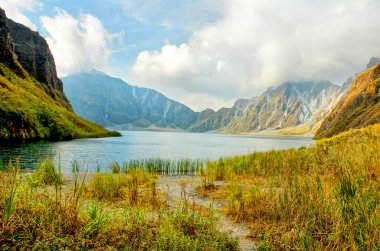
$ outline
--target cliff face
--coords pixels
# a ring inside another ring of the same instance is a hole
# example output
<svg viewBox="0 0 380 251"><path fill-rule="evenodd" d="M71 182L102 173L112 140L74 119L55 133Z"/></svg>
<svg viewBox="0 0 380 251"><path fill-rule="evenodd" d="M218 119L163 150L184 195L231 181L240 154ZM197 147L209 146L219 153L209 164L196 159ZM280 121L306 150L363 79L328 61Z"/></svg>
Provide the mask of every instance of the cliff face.
<svg viewBox="0 0 380 251"><path fill-rule="evenodd" d="M372 66L355 77L347 92L345 94L334 107L332 111L324 120L320 128L316 134L317 138L329 137L352 128L360 128L371 124L380 123L380 62ZM371 63L367 66L371 66Z"/></svg>
<svg viewBox="0 0 380 251"><path fill-rule="evenodd" d="M19 64L17 62L16 57L14 53L14 50L11 37L10 36L9 29L7 25L7 18L5 12L5 11L0 8L0 62L4 64L11 69L17 72L19 75L23 75L23 71Z"/></svg>
<svg viewBox="0 0 380 251"><path fill-rule="evenodd" d="M10 36L14 46L14 51L20 64L29 74L31 76L41 83L53 89L63 92L63 85L57 75L55 64L53 56L45 39L41 37L38 33L21 24L19 24L9 19L7 19L6 23L9 29Z"/></svg>

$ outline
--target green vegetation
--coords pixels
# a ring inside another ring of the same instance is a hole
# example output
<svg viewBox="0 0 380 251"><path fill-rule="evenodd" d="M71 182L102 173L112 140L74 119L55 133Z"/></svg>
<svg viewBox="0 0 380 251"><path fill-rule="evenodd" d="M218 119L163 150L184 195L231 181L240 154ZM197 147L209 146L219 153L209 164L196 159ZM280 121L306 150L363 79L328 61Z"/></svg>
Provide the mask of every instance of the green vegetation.
<svg viewBox="0 0 380 251"><path fill-rule="evenodd" d="M49 160L41 164L38 170L38 174L19 174L18 164L14 165L10 162L7 172L0 172L0 250L16 249L53 250L190 250L237 250L237 240L231 238L226 234L219 233L215 226L216 219L203 217L183 203L170 208L158 194L155 187L156 176L143 171L132 171L127 174L95 174L90 182L85 182L86 174L81 174L77 164L73 164L73 173L74 181L67 183L54 182L54 175L59 168L55 168ZM32 180L36 177L48 177L46 181L53 181L52 186L46 183L42 186Z"/></svg>
<svg viewBox="0 0 380 251"><path fill-rule="evenodd" d="M99 126L89 122L79 117L70 109L64 106L59 99L54 99L47 94L43 86L28 76L22 77L16 74L4 65L0 63L0 141L17 140L36 140L40 139L55 140L61 140L90 137L119 136L118 132L111 132Z"/></svg>
<svg viewBox="0 0 380 251"><path fill-rule="evenodd" d="M238 221L249 223L252 237L260 249L290 250L380 250L380 123L364 128L346 132L332 138L318 141L314 147L255 153L241 157L225 158L208 164L204 177L208 180L202 189L203 193L210 196L216 195L223 199L227 202L225 212ZM209 185L218 180L226 181L228 185L217 188Z"/></svg>

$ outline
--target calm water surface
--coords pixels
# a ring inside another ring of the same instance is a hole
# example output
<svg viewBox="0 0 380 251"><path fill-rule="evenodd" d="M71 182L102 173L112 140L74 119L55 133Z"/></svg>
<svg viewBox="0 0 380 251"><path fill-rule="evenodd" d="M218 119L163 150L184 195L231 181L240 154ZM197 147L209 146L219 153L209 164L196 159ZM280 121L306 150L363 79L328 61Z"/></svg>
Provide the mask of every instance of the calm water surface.
<svg viewBox="0 0 380 251"><path fill-rule="evenodd" d="M164 132L140 131L122 131L122 137L91 139L85 139L61 142L44 142L32 143L15 146L0 146L0 159L4 164L11 158L20 157L23 168L33 169L38 161L47 157L52 157L56 164L60 158L63 171L70 171L72 161L77 160L83 168L89 171L95 171L97 163L100 164L102 170L106 171L109 164L116 161L120 163L133 159L160 158L173 160L186 159L204 159L215 160L222 157L246 154L255 151L261 151L265 150L295 148L312 145L314 142L311 138L295 137L267 137L240 135L232 135L204 133Z"/></svg>

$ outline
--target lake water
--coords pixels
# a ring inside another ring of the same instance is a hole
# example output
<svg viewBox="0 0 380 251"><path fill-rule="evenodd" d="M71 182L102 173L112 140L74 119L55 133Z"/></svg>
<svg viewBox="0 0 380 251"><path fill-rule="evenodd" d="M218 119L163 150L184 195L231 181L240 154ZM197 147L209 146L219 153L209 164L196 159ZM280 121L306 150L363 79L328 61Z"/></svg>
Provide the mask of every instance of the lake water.
<svg viewBox="0 0 380 251"><path fill-rule="evenodd" d="M89 171L96 171L96 164L100 164L102 171L106 171L109 164L116 161L122 163L131 159L136 160L151 158L159 158L172 160L189 159L215 160L222 157L246 154L255 151L261 151L275 149L297 148L311 145L315 142L310 138L298 137L271 137L243 135L233 135L205 133L165 132L141 131L121 131L122 137L91 139L84 139L61 142L42 142L25 144L14 146L0 146L0 159L4 164L11 158L13 159L19 156L23 168L33 169L38 161L47 157L50 157L57 163L60 158L63 171L70 171L72 161L77 160L83 168Z"/></svg>

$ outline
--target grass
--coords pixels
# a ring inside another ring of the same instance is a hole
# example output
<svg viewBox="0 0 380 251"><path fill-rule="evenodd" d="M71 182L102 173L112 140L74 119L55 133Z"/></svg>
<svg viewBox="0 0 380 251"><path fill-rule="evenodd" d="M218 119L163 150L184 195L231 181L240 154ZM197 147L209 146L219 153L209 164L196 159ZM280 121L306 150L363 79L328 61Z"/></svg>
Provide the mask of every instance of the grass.
<svg viewBox="0 0 380 251"><path fill-rule="evenodd" d="M227 185L209 190L205 187L202 192L211 196L218 193L226 203L225 212L236 220L248 223L251 227L251 234L259 249L278 250L380 250L380 123L365 128L349 131L328 139L319 140L314 147L253 153L245 156L220 159L219 161L208 163L206 172L202 175L212 183L217 180L226 181Z"/></svg>
<svg viewBox="0 0 380 251"><path fill-rule="evenodd" d="M59 168L55 167L49 159L40 164L39 170L32 174L25 173L19 174L19 164L10 162L8 166L8 170L0 172L0 250L7 250L29 249L38 250L171 250L238 250L237 240L232 238L216 229L214 217L203 218L195 211L188 208L186 204L180 204L176 207L169 207L156 191L156 176L146 171L138 170L131 170L127 173L113 173L107 174L95 173L90 181L86 183L86 174L81 173L77 163L73 162L73 182L57 182L59 175ZM38 180L45 180L41 184Z"/></svg>
<svg viewBox="0 0 380 251"><path fill-rule="evenodd" d="M23 78L13 72L3 64L0 64L0 142L3 141L9 142L11 140L16 141L29 140L65 140L77 138L114 136L121 135L117 132L111 132L95 124L89 122L79 117L68 107L66 103L58 98L54 99L48 94L42 85L28 76Z"/></svg>
<svg viewBox="0 0 380 251"><path fill-rule="evenodd" d="M50 159L46 159L41 162L41 163L37 164L36 168L32 176L33 180L36 185L56 185L54 184L60 185L63 183L61 169L59 164L58 168L57 169L54 165L53 161Z"/></svg>

